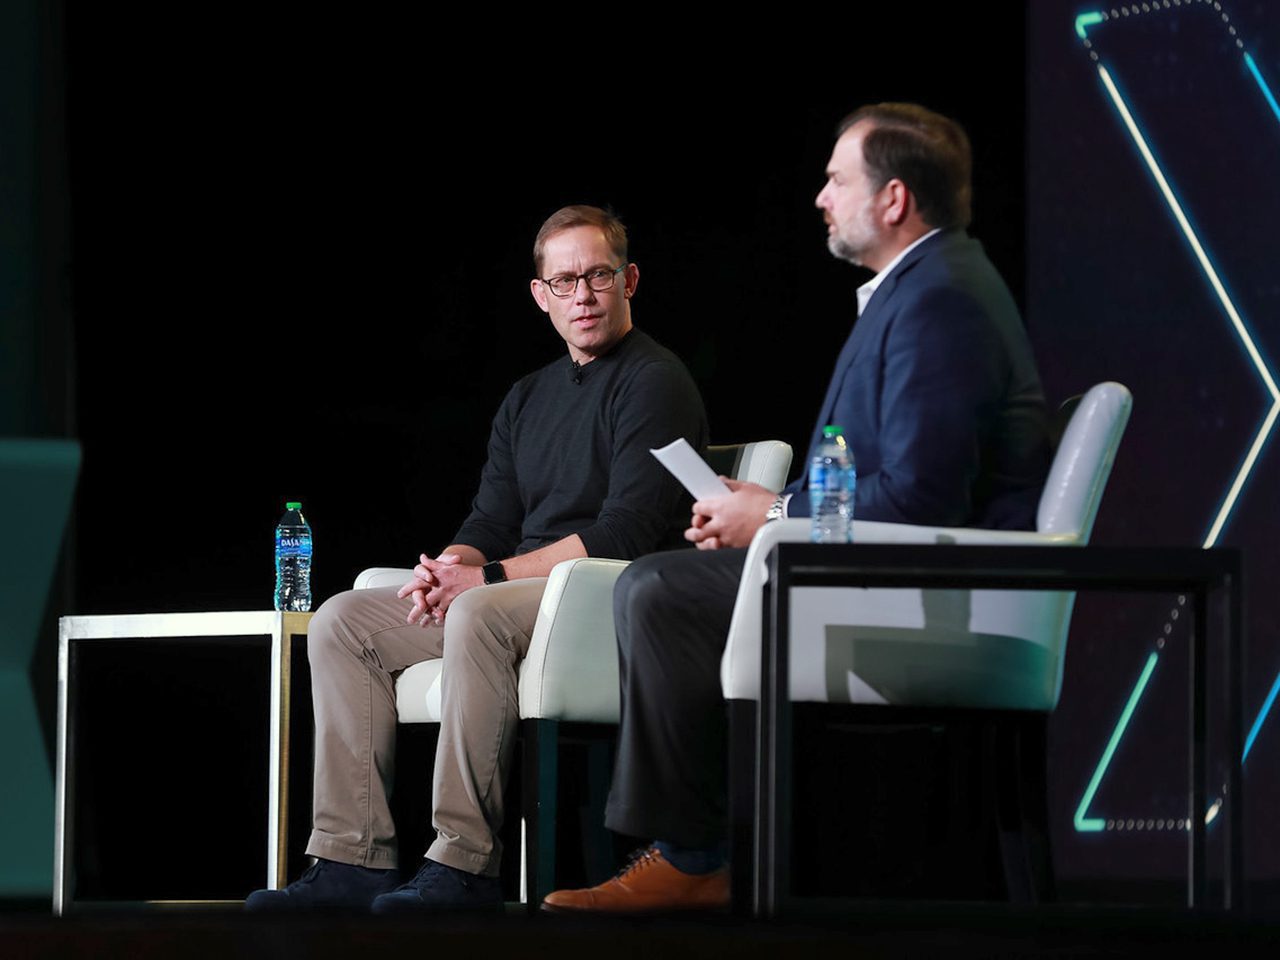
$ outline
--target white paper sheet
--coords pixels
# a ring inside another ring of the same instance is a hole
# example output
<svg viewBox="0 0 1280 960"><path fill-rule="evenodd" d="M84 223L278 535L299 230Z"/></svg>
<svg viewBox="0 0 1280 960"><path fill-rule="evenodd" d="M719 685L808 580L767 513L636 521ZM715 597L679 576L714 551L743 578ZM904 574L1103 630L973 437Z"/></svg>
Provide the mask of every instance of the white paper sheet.
<svg viewBox="0 0 1280 960"><path fill-rule="evenodd" d="M650 451L663 465L693 496L697 500L729 495L730 491L709 466L692 448L685 439L680 438L660 449L654 449Z"/></svg>

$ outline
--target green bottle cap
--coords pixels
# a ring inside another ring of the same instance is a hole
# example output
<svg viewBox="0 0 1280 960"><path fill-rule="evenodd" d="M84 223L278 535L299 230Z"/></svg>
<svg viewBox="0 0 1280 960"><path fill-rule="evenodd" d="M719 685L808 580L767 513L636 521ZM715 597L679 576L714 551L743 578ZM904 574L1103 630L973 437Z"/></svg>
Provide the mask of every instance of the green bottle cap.
<svg viewBox="0 0 1280 960"><path fill-rule="evenodd" d="M843 427L836 425L828 425L823 427L823 434L824 438L829 438L843 435Z"/></svg>
<svg viewBox="0 0 1280 960"><path fill-rule="evenodd" d="M286 510L295 510L300 509L302 503L295 501L290 501L286 503Z"/></svg>

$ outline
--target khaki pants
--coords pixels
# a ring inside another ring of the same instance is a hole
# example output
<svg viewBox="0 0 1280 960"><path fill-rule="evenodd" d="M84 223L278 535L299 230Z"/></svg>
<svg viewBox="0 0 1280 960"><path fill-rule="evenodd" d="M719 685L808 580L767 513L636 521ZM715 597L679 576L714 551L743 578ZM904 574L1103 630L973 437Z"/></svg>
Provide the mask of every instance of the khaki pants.
<svg viewBox="0 0 1280 960"><path fill-rule="evenodd" d="M395 588L349 591L324 602L311 621L308 642L315 720L315 767L312 832L306 853L339 862L378 868L397 867L395 831L387 800L393 778L396 716L394 678L398 672L422 660L443 657L442 721L433 779L433 823L438 835L426 853L429 858L470 873L498 875L502 848L497 836L503 819L503 792L519 718L517 668L527 651L546 580L538 578L474 588L462 594L449 609L444 627L406 625L411 601L398 599Z"/></svg>

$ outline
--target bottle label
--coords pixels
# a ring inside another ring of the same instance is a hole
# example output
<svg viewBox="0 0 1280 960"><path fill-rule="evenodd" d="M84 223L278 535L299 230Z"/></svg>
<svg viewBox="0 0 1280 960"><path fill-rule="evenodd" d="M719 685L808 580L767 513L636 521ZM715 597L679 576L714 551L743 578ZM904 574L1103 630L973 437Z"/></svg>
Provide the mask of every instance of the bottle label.
<svg viewBox="0 0 1280 960"><path fill-rule="evenodd" d="M840 469L839 464L815 461L810 467L808 487L811 493L822 491L833 493L839 492L848 486L847 474Z"/></svg>
<svg viewBox="0 0 1280 960"><path fill-rule="evenodd" d="M277 532L276 539L276 551L279 556L293 556L305 558L310 558L312 554L312 538L308 536L288 535Z"/></svg>

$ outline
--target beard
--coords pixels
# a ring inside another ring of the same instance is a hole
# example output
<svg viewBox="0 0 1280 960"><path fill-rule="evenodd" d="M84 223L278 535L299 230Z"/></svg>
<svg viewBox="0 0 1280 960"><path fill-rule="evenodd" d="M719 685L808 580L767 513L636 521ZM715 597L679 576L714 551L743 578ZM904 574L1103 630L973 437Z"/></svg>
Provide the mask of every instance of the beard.
<svg viewBox="0 0 1280 960"><path fill-rule="evenodd" d="M837 258L859 266L866 266L865 257L875 245L877 238L877 232L872 217L872 211L869 204L858 213L854 220L830 234L827 239L827 245L831 254Z"/></svg>
<svg viewBox="0 0 1280 960"><path fill-rule="evenodd" d="M829 252L836 258L862 267L862 250L854 247L838 234L831 234L828 239L827 244Z"/></svg>

